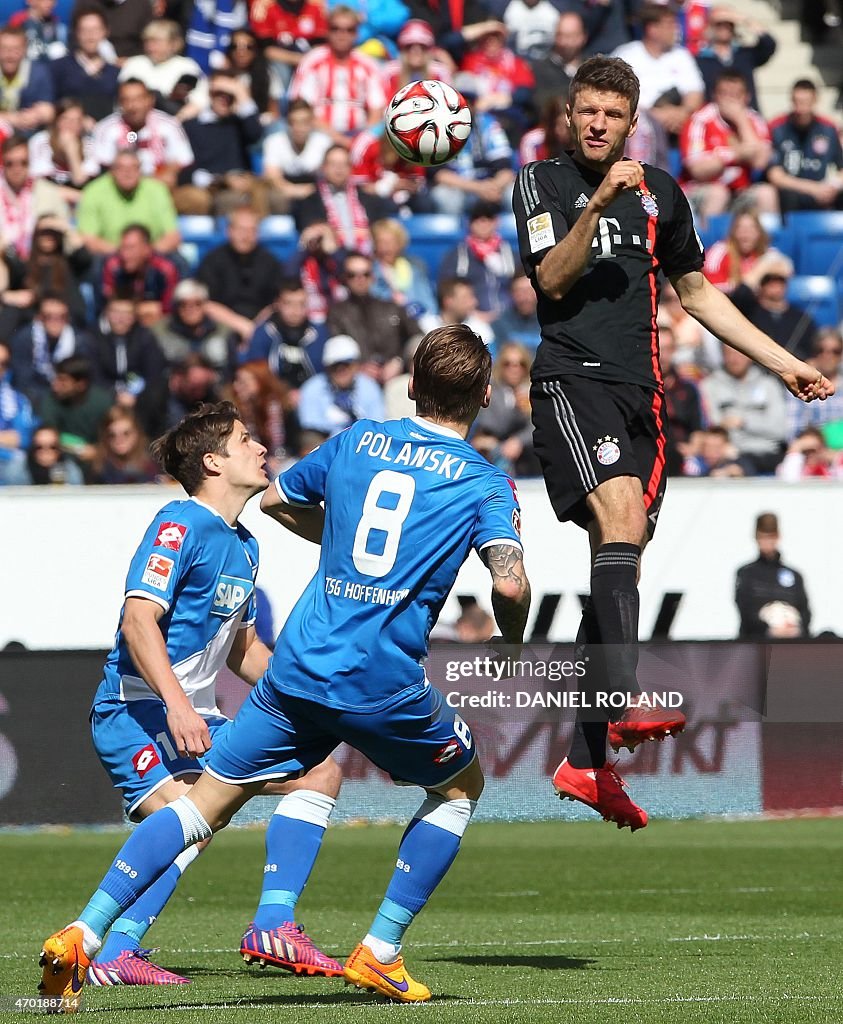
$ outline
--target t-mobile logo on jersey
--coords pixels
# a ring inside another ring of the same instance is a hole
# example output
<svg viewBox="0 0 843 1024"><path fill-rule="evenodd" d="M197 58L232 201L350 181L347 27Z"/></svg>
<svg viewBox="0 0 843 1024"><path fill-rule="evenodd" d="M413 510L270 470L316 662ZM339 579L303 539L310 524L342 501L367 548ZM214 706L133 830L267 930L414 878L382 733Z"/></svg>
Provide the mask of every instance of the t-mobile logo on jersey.
<svg viewBox="0 0 843 1024"><path fill-rule="evenodd" d="M617 218L604 218L600 217L597 234L592 241L592 249L599 249L594 260L615 258L616 254L612 246L621 246L625 241L621 233L621 226ZM639 248L643 248L652 253L653 242L649 237L642 240L642 235L632 233L628 238L626 243Z"/></svg>

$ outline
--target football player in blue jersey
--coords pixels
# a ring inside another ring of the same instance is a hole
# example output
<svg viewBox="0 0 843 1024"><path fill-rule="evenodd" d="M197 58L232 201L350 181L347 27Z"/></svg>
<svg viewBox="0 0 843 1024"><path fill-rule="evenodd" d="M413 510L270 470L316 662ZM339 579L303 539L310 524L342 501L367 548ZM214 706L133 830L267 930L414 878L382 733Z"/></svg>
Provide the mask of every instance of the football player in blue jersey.
<svg viewBox="0 0 843 1024"><path fill-rule="evenodd" d="M476 549L492 576L492 603L503 641L520 648L531 595L523 565L517 496L512 480L484 460L465 440L478 410L489 403L491 359L481 340L464 324L441 327L425 336L416 354L410 392L417 402L418 416L388 422L358 421L282 474L261 500L264 511L294 533L322 546L318 571L289 616L266 671L210 753L205 771L193 788L141 823L125 844L79 919L45 941L42 957L46 994L71 994L81 987L88 958L95 954L102 935L181 852L225 826L238 808L269 781L293 778L322 763L341 741L350 743L398 781L420 785L427 793L401 839L396 868L370 929L345 963L345 979L401 1003L429 1000L429 989L409 976L401 954L403 935L452 864L484 784L471 731L427 679L423 666L430 631L465 559Z"/></svg>
<svg viewBox="0 0 843 1024"><path fill-rule="evenodd" d="M258 568L258 543L237 520L248 499L266 489L265 448L249 435L232 404L222 403L193 412L152 446L155 457L192 497L165 504L150 524L129 566L120 625L90 712L94 745L116 788L121 789L129 818L139 821L187 792L202 772L207 753L230 723L216 707L215 678L224 663L251 685L264 673L271 651L255 637L255 579ZM319 952L293 919L294 904L315 859L339 789L342 773L329 759L300 781L268 784L261 792L285 795L272 818L267 835L268 863L273 865L273 890L266 893L256 916L262 943L255 948L253 926L243 938L250 955L292 970L331 975L342 973L339 963ZM181 875L205 844L196 844L179 853L158 880L121 913L88 971L88 982L98 986L184 983L188 980L150 962L142 944L145 933L169 899Z"/></svg>

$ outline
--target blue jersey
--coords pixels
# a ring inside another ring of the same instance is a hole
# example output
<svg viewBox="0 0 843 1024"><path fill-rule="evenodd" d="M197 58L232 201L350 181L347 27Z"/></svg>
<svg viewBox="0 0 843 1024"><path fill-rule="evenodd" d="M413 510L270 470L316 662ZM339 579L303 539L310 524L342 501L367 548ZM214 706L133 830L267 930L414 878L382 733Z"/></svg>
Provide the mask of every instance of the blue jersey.
<svg viewBox="0 0 843 1024"><path fill-rule="evenodd" d="M159 622L172 668L194 708L201 714L217 716L215 679L230 650L237 630L255 622L255 580L258 568L257 540L242 525L230 526L221 515L197 499L173 501L160 510L146 532L132 560L127 576L125 597L144 597L160 605L165 613ZM157 699L134 665L119 627L94 701L115 700L127 701Z"/></svg>
<svg viewBox="0 0 843 1024"><path fill-rule="evenodd" d="M335 436L279 477L275 484L281 497L291 505L312 506L325 501L326 516L318 571L286 621L266 674L267 682L283 692L341 710L373 712L387 707L427 685L421 664L427 653L428 636L469 552L500 542L519 547L520 511L513 482L454 432L417 417L380 423L362 420Z"/></svg>

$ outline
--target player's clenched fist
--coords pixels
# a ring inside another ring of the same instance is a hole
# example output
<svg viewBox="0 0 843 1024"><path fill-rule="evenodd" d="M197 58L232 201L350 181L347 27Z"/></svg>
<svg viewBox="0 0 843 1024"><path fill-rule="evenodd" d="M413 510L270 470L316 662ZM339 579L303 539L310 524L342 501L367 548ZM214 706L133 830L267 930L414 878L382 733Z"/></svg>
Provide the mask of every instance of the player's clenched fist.
<svg viewBox="0 0 843 1024"><path fill-rule="evenodd" d="M644 168L638 161L622 160L612 165L605 177L591 199L591 205L601 212L608 207L620 192L638 187L644 178Z"/></svg>

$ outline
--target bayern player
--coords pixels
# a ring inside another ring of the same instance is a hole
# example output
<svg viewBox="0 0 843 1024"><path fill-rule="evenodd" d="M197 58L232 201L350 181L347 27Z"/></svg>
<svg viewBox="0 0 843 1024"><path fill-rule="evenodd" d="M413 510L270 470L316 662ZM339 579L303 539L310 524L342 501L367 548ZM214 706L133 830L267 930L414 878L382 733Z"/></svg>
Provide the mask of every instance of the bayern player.
<svg viewBox="0 0 843 1024"><path fill-rule="evenodd" d="M358 421L283 473L261 501L265 512L296 534L322 546L318 570L283 628L267 671L242 706L229 730L214 744L204 773L191 790L143 822L125 844L79 919L44 942L44 992L59 995L80 987L85 966L107 928L186 848L223 827L252 794L271 780L287 779L321 763L342 740L353 745L396 780L424 787L426 795L401 840L396 867L372 926L345 963L346 980L399 1002L428 1001L430 990L409 975L401 953L403 934L451 866L484 784L471 731L427 679L423 666L430 630L471 548L479 552L492 577L492 603L504 642L521 645L531 594L523 566L517 498L513 482L465 442L476 413L489 404L491 358L481 339L461 323L428 332L417 350L409 388L419 415L385 423Z"/></svg>
<svg viewBox="0 0 843 1024"><path fill-rule="evenodd" d="M119 628L93 703L91 721L94 746L115 787L121 790L129 819L139 821L188 792L204 768L207 754L230 723L217 708L215 680L224 663L252 686L265 671L270 652L255 634L255 579L258 569L258 543L237 520L248 499L266 489L265 448L249 435L232 404L220 402L191 413L152 446L153 455L190 495L189 500L173 500L159 511L145 533L129 567ZM264 890L255 923L244 936L241 952L292 970L336 976L341 965L320 953L293 920L294 904L315 859L340 786L341 772L331 759L298 782L267 785L262 792L284 794L267 831L267 862L275 869L265 874ZM141 940L172 894L182 874L205 844L196 844L175 855L157 881L123 909L88 971L88 982L98 986L188 983L186 979L150 962Z"/></svg>
<svg viewBox="0 0 843 1024"><path fill-rule="evenodd" d="M592 555L591 593L584 607L577 643L588 648L588 670L580 685L589 697L582 705L596 707L597 691L633 694L629 707L615 723L586 710L578 711L572 747L554 774L553 783L561 797L581 801L621 827L644 828L648 815L625 794L623 781L606 759L606 738L615 750L682 730L682 713L648 709L637 697L638 581L642 550L654 532L665 490L665 448L668 426L658 347L657 310L661 274L670 278L684 308L714 334L779 377L788 390L806 402L832 394L835 388L817 369L795 358L748 322L730 301L702 275L703 252L685 195L667 172L623 157L626 142L636 131L639 82L630 66L620 58L597 56L583 62L572 81L566 110L574 152L523 167L512 195L522 261L537 293L541 341L532 370L531 396L535 451L540 460L550 501L559 521L572 521L588 532Z"/></svg>

